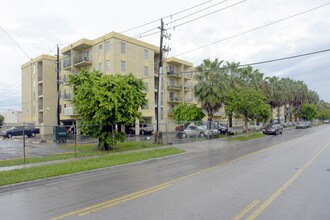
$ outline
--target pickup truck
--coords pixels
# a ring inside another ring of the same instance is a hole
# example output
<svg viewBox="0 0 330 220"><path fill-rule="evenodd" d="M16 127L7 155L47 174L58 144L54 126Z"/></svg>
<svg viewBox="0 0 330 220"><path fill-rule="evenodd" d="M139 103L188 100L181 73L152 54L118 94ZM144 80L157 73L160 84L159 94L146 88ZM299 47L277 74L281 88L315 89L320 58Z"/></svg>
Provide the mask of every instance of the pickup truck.
<svg viewBox="0 0 330 220"><path fill-rule="evenodd" d="M40 132L39 128L27 127L20 126L16 126L6 130L1 131L0 135L4 137L11 138L13 136L22 136L24 130L24 134L28 136L26 137L35 137L35 135L40 133Z"/></svg>

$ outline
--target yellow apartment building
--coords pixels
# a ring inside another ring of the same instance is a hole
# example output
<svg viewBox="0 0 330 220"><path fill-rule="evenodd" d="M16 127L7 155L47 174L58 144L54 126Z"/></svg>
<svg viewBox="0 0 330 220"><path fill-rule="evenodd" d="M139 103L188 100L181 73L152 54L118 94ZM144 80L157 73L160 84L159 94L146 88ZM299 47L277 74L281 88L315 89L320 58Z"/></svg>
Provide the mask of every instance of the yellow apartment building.
<svg viewBox="0 0 330 220"><path fill-rule="evenodd" d="M40 127L41 134L52 134L52 126L56 125L56 120L57 98L56 88L57 84L55 67L56 69L56 57L47 55L42 55L33 59L26 63L21 66L22 74L22 121L29 124L33 124Z"/></svg>
<svg viewBox="0 0 330 220"><path fill-rule="evenodd" d="M112 32L93 40L85 39L81 39L61 49L60 62L61 60L60 81L60 120L62 124L69 126L79 120L79 116L75 111L71 101L73 97L73 92L71 87L68 83L68 76L71 74L79 74L80 70L84 68L90 71L97 70L105 74L127 74L132 73L138 78L143 80L146 89L148 104L141 110L143 117L143 122L154 124L157 122L158 69L159 65L159 47L115 32ZM52 56L42 55L22 65L22 76L23 82L29 82L22 84L23 100L23 121L30 121L40 125L49 124L56 125L56 107L57 103L56 92L56 57ZM180 103L195 103L192 92L193 84L193 76L191 71L194 70L192 63L176 58L168 58L164 60L163 67L161 109L161 130L170 129L174 129L172 109ZM137 119L136 123L140 123Z"/></svg>

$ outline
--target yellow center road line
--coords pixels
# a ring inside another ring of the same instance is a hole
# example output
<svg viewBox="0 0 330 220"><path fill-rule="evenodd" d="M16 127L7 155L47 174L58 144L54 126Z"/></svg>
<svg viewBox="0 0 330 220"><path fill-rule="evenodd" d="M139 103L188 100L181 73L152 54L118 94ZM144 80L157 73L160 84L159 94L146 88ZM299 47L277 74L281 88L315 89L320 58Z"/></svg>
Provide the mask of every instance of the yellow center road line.
<svg viewBox="0 0 330 220"><path fill-rule="evenodd" d="M163 189L162 187L170 185L182 180L201 174L206 172L226 165L243 159L262 152L267 151L271 149L277 145L272 145L270 146L265 148L246 155L237 158L226 162L221 163L217 165L201 170L178 178L158 185L154 186L150 188L139 191L120 197L104 202L87 207L86 207L82 209L67 213L60 216L49 219L50 220L56 220L65 218L74 215L78 215L88 213L86 214L91 213L90 210L96 210L97 208L111 204L109 207L122 203L123 202L119 202L120 200L124 200L130 197L133 197L139 194L142 194L146 192L152 191L155 189ZM137 198L140 197L139 195ZM148 194L150 193L145 193Z"/></svg>
<svg viewBox="0 0 330 220"><path fill-rule="evenodd" d="M254 200L239 213L230 220L239 220L251 210L257 205L261 202L257 200Z"/></svg>
<svg viewBox="0 0 330 220"><path fill-rule="evenodd" d="M162 189L170 186L172 185L168 184L164 183L165 184L160 184L152 187L129 194L110 200L97 204L78 210L53 218L49 219L51 220L55 220L62 219L66 217L82 213L83 212L87 212L90 210L98 208L102 206L109 205L107 204L115 203L122 200L133 197L137 195L146 193L147 195L151 190L151 192L158 191L157 189Z"/></svg>
<svg viewBox="0 0 330 220"><path fill-rule="evenodd" d="M303 167L295 174L285 183L273 194L263 203L245 220L253 220L257 218L263 211L287 189L300 175L311 165L324 150L328 147L329 143L327 143L323 148L319 149L319 150Z"/></svg>
<svg viewBox="0 0 330 220"><path fill-rule="evenodd" d="M95 209L89 210L89 211L78 214L79 216L83 216L91 213L105 209L131 200L147 195L161 190L169 187L173 185L171 184L169 184L146 192L133 196L127 197L129 198L122 199L114 203L110 203L110 204L99 207Z"/></svg>

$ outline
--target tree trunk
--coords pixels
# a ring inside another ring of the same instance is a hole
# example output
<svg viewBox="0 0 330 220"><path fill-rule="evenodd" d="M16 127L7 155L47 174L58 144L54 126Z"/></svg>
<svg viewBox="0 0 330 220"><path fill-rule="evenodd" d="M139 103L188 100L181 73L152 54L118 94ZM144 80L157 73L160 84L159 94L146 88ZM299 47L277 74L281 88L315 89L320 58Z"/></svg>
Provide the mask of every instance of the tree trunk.
<svg viewBox="0 0 330 220"><path fill-rule="evenodd" d="M231 112L229 115L229 126L231 129L232 125L233 115Z"/></svg>
<svg viewBox="0 0 330 220"><path fill-rule="evenodd" d="M248 120L247 115L244 115L245 129L244 128L246 135L248 132Z"/></svg>

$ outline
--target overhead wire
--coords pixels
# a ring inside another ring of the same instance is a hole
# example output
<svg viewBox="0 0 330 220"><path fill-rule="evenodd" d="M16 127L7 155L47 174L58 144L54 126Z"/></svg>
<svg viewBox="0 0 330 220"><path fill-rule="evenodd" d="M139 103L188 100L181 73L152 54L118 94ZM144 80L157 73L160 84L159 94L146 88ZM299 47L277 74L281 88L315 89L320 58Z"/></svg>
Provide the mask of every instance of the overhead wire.
<svg viewBox="0 0 330 220"><path fill-rule="evenodd" d="M214 0L209 0L204 2L203 2L194 6L188 8L172 14L166 16L158 19L153 20L144 24L136 26L137 27L130 28L126 30L119 32L121 33L125 33L130 31L133 30L143 27L156 22L159 22L160 19L172 18L171 17L182 13L190 10L213 1Z"/></svg>
<svg viewBox="0 0 330 220"><path fill-rule="evenodd" d="M306 10L290 16L265 24L248 30L243 32L238 33L228 37L221 39L211 43L206 44L196 48L192 49L188 51L177 54L176 54L172 57L177 57L194 51L210 46L227 40L243 35L260 29L273 25L300 15L313 11L322 7L324 7L330 4L330 2L307 10Z"/></svg>
<svg viewBox="0 0 330 220"><path fill-rule="evenodd" d="M187 21L179 24L178 25L174 25L166 29L167 30L176 29L176 28L181 26L192 22L200 19L214 14L224 10L235 6L245 2L249 0L243 0L239 2L238 2L222 8L215 11L210 12L206 14L193 19ZM154 35L159 33L159 31L153 32L149 34L141 35L143 34L151 31L152 30L157 29L155 28L149 30L134 36L135 37L143 38L144 37Z"/></svg>

